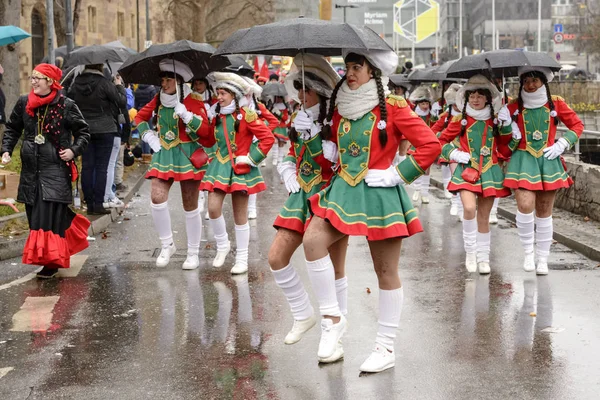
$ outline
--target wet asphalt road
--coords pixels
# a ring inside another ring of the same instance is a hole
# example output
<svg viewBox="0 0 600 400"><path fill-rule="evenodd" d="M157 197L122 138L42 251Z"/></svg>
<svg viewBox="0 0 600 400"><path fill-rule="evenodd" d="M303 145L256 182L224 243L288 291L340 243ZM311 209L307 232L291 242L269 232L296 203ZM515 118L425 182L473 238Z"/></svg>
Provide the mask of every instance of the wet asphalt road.
<svg viewBox="0 0 600 400"><path fill-rule="evenodd" d="M432 202L419 208L425 232L405 241L399 267L405 290L404 310L396 342L397 367L379 374L360 376L358 369L373 347L377 324L377 285L364 238L352 238L348 249L349 305L349 331L344 338L345 360L322 367L315 361L320 331L316 326L297 345L285 346L282 340L293 322L286 301L271 276L265 259L275 230L270 226L286 195L271 165L263 169L270 190L258 196L259 219L251 222L250 274L233 279L226 268L218 270L210 266L214 254L212 234L206 220L200 270L183 272L179 267L185 258L185 225L177 185L170 204L178 251L166 269L155 268L153 255L159 245L149 213L149 186L146 182L119 222L110 227L106 239L98 237L84 253L83 266L77 276L48 282L31 279L19 284L10 284L36 269L15 259L0 263L0 399L492 399L599 399L600 395L600 271L596 263L555 243L548 277L538 277L521 270L522 254L515 227L503 220L492 230L492 276L469 275L464 268L460 222L448 214L449 203L438 190L432 189ZM309 288L301 250L294 257L292 262ZM231 208L228 201L225 213L233 240Z"/></svg>

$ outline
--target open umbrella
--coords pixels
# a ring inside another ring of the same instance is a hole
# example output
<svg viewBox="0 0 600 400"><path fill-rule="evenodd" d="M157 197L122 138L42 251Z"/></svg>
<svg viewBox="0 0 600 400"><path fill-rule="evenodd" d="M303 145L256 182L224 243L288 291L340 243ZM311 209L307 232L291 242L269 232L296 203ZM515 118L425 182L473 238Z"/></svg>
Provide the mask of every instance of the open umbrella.
<svg viewBox="0 0 600 400"><path fill-rule="evenodd" d="M457 82L461 81L461 79L448 77L448 70L452 65L458 61L458 59L454 59L456 60L451 60L444 63L438 67L433 72L433 77L437 78L437 81L452 81Z"/></svg>
<svg viewBox="0 0 600 400"><path fill-rule="evenodd" d="M246 62L242 56L238 55L230 55L226 56L231 64L227 66L222 70L225 72L232 72L246 77L253 78L255 73L254 68Z"/></svg>
<svg viewBox="0 0 600 400"><path fill-rule="evenodd" d="M396 86L401 87L403 87L407 89L410 88L411 85L409 80L407 74L394 74L389 76L390 81Z"/></svg>
<svg viewBox="0 0 600 400"><path fill-rule="evenodd" d="M16 43L31 36L29 33L20 28L15 26L10 25L8 26L0 26L0 46L3 46Z"/></svg>
<svg viewBox="0 0 600 400"><path fill-rule="evenodd" d="M160 84L160 70L159 65L160 61L166 58L181 61L190 67L194 76L204 76L210 72L223 69L229 64L229 60L225 57L211 57L215 50L212 46L206 43L197 43L186 40L181 40L172 43L153 45L144 51L136 55L130 57L119 69L119 73L126 82L143 84L156 85Z"/></svg>
<svg viewBox="0 0 600 400"><path fill-rule="evenodd" d="M284 84L276 82L271 82L273 83L268 83L263 87L262 96L273 96L284 97L288 95L287 91Z"/></svg>
<svg viewBox="0 0 600 400"><path fill-rule="evenodd" d="M437 82L439 79L435 75L436 67L425 67L427 68L417 69L413 70L408 76L408 80L413 83Z"/></svg>
<svg viewBox="0 0 600 400"><path fill-rule="evenodd" d="M118 47L106 45L91 45L89 46L85 46L71 52L65 64L66 68L78 65L100 64L117 63L126 61L132 54L126 47Z"/></svg>

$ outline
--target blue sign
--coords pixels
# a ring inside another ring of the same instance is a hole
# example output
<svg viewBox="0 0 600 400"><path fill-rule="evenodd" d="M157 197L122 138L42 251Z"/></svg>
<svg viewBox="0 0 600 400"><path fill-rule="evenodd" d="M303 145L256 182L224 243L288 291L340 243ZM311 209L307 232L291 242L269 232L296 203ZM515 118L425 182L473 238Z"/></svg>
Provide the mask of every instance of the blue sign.
<svg viewBox="0 0 600 400"><path fill-rule="evenodd" d="M563 33L563 24L554 24L554 32L557 33Z"/></svg>

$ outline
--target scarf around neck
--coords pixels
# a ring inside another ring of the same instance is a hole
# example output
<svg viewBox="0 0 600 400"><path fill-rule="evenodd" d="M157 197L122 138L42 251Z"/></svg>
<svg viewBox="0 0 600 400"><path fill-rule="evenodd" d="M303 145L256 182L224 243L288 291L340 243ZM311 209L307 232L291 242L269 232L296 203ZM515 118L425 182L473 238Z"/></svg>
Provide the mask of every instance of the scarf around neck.
<svg viewBox="0 0 600 400"><path fill-rule="evenodd" d="M422 117L424 117L428 116L431 112L430 110L423 110L418 106L416 106L415 109L416 114Z"/></svg>
<svg viewBox="0 0 600 400"><path fill-rule="evenodd" d="M480 110L476 110L472 108L468 103L467 105L466 112L468 116L469 116L479 121L485 121L491 118L490 106L488 105L484 108Z"/></svg>
<svg viewBox="0 0 600 400"><path fill-rule="evenodd" d="M55 99L58 92L57 90L52 90L48 95L44 96L39 96L34 93L33 89L29 92L26 108L26 113L32 117L35 115L35 110L38 108L49 104Z"/></svg>
<svg viewBox="0 0 600 400"><path fill-rule="evenodd" d="M352 120L359 119L369 112L374 108L379 105L379 96L375 79L371 79L356 90L351 90L345 80L342 84L336 96L336 104L339 114L343 117ZM387 96L390 92L386 89L389 80L386 76L381 78L384 89L384 95Z"/></svg>
<svg viewBox="0 0 600 400"><path fill-rule="evenodd" d="M160 92L160 100L162 107L173 108L180 102L179 97L177 92L173 94L166 94L162 89ZM187 85L183 85L183 95L184 93L183 99L187 98L188 95L192 93L191 89Z"/></svg>
<svg viewBox="0 0 600 400"><path fill-rule="evenodd" d="M530 93L526 92L525 90L521 90L521 96L523 103L524 108L529 109L534 109L539 108L545 105L548 101L548 96L547 91L545 86L542 86L535 91L536 92Z"/></svg>
<svg viewBox="0 0 600 400"><path fill-rule="evenodd" d="M221 107L219 112L220 112L221 115L227 115L232 114L235 110L236 108L235 103L233 100L228 106L222 107Z"/></svg>

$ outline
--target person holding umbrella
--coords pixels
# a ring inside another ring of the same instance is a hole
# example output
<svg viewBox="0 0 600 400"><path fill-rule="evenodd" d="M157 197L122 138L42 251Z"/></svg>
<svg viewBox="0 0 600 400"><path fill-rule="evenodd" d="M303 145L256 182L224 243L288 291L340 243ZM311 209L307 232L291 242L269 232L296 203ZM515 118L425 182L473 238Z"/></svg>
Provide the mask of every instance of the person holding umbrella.
<svg viewBox="0 0 600 400"><path fill-rule="evenodd" d="M511 191L503 186L504 176L498 163L497 148L499 141L510 137L512 132L510 125L500 131L494 117L494 111L501 108L501 96L495 85L482 75L475 75L456 93L456 105L463 113L455 116L439 138L443 148L443 157L458 164L447 189L453 193L459 192L464 207L463 226L463 236L466 259L465 263L467 271L472 272L479 270L479 274L489 274L490 237L489 216L495 198L509 196Z"/></svg>
<svg viewBox="0 0 600 400"><path fill-rule="evenodd" d="M23 137L21 153L22 167L17 200L25 204L30 233L24 248L22 258L22 263L44 266L37 274L38 278L48 279L57 275L59 268L70 268L70 257L88 247L87 234L90 223L83 215L75 214L69 207L72 202L72 182L76 176L75 158L83 153L90 139L89 127L75 102L65 96L59 83L63 72L52 64L39 64L33 71L30 78L32 88L29 95L20 97L13 110L2 140L2 164L10 163L12 153L20 138Z"/></svg>
<svg viewBox="0 0 600 400"><path fill-rule="evenodd" d="M326 59L319 55L304 53L294 57L293 64L299 68L304 64L304 84L300 71L294 72L286 77L285 85L289 86L288 93L297 91L300 102L304 104L305 109L298 111L293 117L290 139L292 143L288 154L278 168L281 178L290 194L274 223L277 232L269 251L269 264L276 283L282 290L287 299L294 318L293 326L284 339L285 344L293 344L299 341L305 333L315 325L316 321L309 297L296 271L290 263L293 254L301 244L303 235L309 223L309 211L307 199L327 185L333 173L332 166L337 160L337 146L331 141L324 140L320 134L327 112L329 99L340 77ZM336 276L335 285L337 298L342 314L347 314L347 279L345 275L345 258L348 241L346 237L333 244L330 249Z"/></svg>
<svg viewBox="0 0 600 400"><path fill-rule="evenodd" d="M213 72L207 76L216 90L218 101L213 119L214 135L218 147L214 158L209 165L201 186L202 190L209 190L208 204L210 220L217 246L217 253L212 265L217 268L224 265L226 257L230 250L230 244L222 211L225 196L231 193L235 224L236 244L236 261L230 273L235 274L247 273L248 267L249 227L247 214L248 195L264 191L266 187L262 175L257 167L266 156L273 145L275 140L272 133L265 125L256 112L249 108L245 95L251 91L249 83L239 75L229 72ZM253 143L254 136L259 140Z"/></svg>
<svg viewBox="0 0 600 400"><path fill-rule="evenodd" d="M151 189L151 207L153 220L161 242L161 251L156 261L157 267L166 267L176 250L174 243L168 204L168 194L175 180L180 184L186 220L187 244L187 258L181 267L186 270L195 269L200 265L198 255L202 232L202 223L198 206L199 187L206 168L195 166L191 159L194 152L198 151L203 152L201 146L209 147L214 144L213 131L208 119L203 101L191 95L191 90L185 83L192 79L193 74L189 66L178 60L166 58L159 62L161 82L161 92L137 113L135 121L143 141L149 144L154 152L146 178L152 180ZM152 130L149 124L150 119L158 131Z"/></svg>
<svg viewBox="0 0 600 400"><path fill-rule="evenodd" d="M503 185L514 190L518 208L516 220L519 237L525 251L524 270L530 272L535 270L537 275L548 275L547 262L553 238L552 211L557 190L570 187L573 182L567 173L561 155L576 143L585 127L577 115L560 96L551 96L548 84L553 78L554 74L549 68L530 66L519 68L520 87L518 97L502 109L498 116L499 120L506 124L512 124L515 133L507 146L501 147L502 155L510 157ZM557 140L556 133L559 121L563 122L569 130ZM535 261L536 254L538 259L536 266Z"/></svg>
<svg viewBox="0 0 600 400"><path fill-rule="evenodd" d="M379 326L374 350L360 368L364 372L378 372L395 366L394 339L399 323L403 299L403 291L397 268L403 238L422 232L421 224L401 182L411 183L433 163L441 151L439 142L428 126L409 107L404 98L387 94L388 75L395 71L399 59L392 50L355 50L343 52L347 73L336 86L332 95L322 137L337 142L339 167L328 186L308 199L313 216L303 238L308 273L320 306L322 334L317 355L320 362L333 362L343 357L342 337L346 331L347 323L336 296L335 275L329 248L337 242L351 235L367 237L379 283ZM407 138L415 147L415 152L397 166L393 165L400 138Z"/></svg>
<svg viewBox="0 0 600 400"><path fill-rule="evenodd" d="M276 146L274 146L272 154L273 158L272 165L276 165L282 162L285 155L284 146L289 139L288 132L290 121L290 116L288 107L283 96L274 96L273 102L269 110L280 122L273 132L277 141ZM284 85L277 83L270 83L277 85Z"/></svg>

